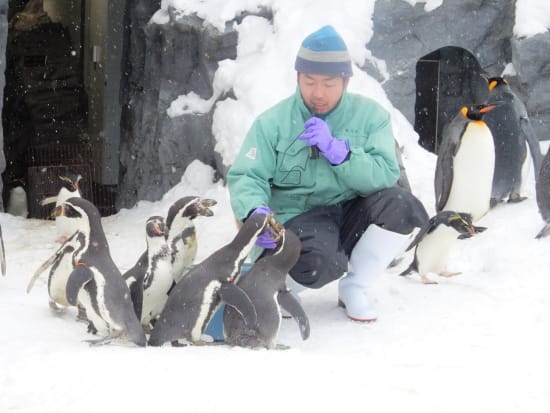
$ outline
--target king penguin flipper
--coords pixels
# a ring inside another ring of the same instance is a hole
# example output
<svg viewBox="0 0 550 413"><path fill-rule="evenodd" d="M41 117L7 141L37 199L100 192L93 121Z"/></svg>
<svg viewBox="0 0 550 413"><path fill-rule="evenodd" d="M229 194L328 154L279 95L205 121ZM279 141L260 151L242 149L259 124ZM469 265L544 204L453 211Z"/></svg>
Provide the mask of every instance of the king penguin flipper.
<svg viewBox="0 0 550 413"><path fill-rule="evenodd" d="M302 339L305 340L309 337L310 333L310 327L309 320L300 303L292 294L290 291L282 290L278 293L277 299L280 306L289 313L291 314L298 324L301 334Z"/></svg>
<svg viewBox="0 0 550 413"><path fill-rule="evenodd" d="M93 278L93 274L91 270L87 267L83 266L76 266L74 270L71 273L68 279L66 289L66 293L67 301L72 305L77 305L77 298L80 291L83 286Z"/></svg>
<svg viewBox="0 0 550 413"><path fill-rule="evenodd" d="M529 149L533 162L535 177L538 177L538 172L539 172L543 157L541 152L540 147L539 141L534 131L531 123L528 118L526 114L520 118L520 126L523 133L527 142Z"/></svg>
<svg viewBox="0 0 550 413"><path fill-rule="evenodd" d="M448 135L442 142L438 152L438 156L436 164L436 170L434 182L436 201L436 210L439 211L443 210L448 200L451 191L453 180L453 158L456 154L458 150L460 142L453 137L461 135L455 133ZM449 125L451 128L453 125Z"/></svg>
<svg viewBox="0 0 550 413"><path fill-rule="evenodd" d="M236 285L231 283L223 283L217 292L221 300L236 310L242 316L247 328L254 328L257 324L257 314L254 306L247 294L240 288Z"/></svg>

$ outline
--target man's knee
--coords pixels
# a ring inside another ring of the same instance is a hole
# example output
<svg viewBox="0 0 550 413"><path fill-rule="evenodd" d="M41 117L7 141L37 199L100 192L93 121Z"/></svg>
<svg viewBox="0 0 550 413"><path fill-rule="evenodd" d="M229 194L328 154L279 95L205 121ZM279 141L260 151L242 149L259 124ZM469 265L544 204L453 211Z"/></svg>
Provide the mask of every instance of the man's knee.
<svg viewBox="0 0 550 413"><path fill-rule="evenodd" d="M383 227L388 230L404 234L410 233L417 227L423 227L428 222L429 217L422 203L411 193L399 187L388 188L381 196L383 197L383 206L380 210L379 216L377 221L383 223Z"/></svg>
<svg viewBox="0 0 550 413"><path fill-rule="evenodd" d="M335 257L328 258L326 255L310 253L302 255L297 263L289 273L295 281L309 288L320 288L329 283L341 277L347 270L347 258L344 253L340 253Z"/></svg>

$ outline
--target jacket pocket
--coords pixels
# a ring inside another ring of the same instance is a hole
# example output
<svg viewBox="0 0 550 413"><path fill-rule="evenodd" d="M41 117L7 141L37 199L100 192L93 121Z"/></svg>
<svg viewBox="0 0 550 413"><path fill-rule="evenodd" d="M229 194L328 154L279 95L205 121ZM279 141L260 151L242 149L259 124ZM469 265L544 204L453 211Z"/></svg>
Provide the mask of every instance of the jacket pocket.
<svg viewBox="0 0 550 413"><path fill-rule="evenodd" d="M298 140L283 140L278 143L276 147L277 155L277 166L273 182L274 185L280 187L311 187L314 183L314 176L311 168L309 156L309 148L302 142Z"/></svg>

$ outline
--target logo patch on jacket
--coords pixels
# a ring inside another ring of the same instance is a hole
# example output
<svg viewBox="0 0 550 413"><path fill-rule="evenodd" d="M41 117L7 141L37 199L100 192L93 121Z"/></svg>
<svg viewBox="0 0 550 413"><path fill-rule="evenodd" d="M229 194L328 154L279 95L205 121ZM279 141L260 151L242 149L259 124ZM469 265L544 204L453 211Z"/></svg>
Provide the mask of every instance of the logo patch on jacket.
<svg viewBox="0 0 550 413"><path fill-rule="evenodd" d="M245 156L250 159L252 160L256 160L257 150L257 148L255 147L251 147L248 152L247 152Z"/></svg>

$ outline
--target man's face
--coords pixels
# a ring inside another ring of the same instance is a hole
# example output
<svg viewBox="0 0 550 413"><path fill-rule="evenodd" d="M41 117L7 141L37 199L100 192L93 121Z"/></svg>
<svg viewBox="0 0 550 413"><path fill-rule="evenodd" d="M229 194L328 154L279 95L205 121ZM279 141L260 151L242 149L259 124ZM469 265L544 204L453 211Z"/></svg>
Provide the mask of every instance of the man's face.
<svg viewBox="0 0 550 413"><path fill-rule="evenodd" d="M348 78L344 78L340 76L331 76L316 74L298 73L298 83L302 97L306 105L315 114L325 114L331 111L338 103L348 83Z"/></svg>

